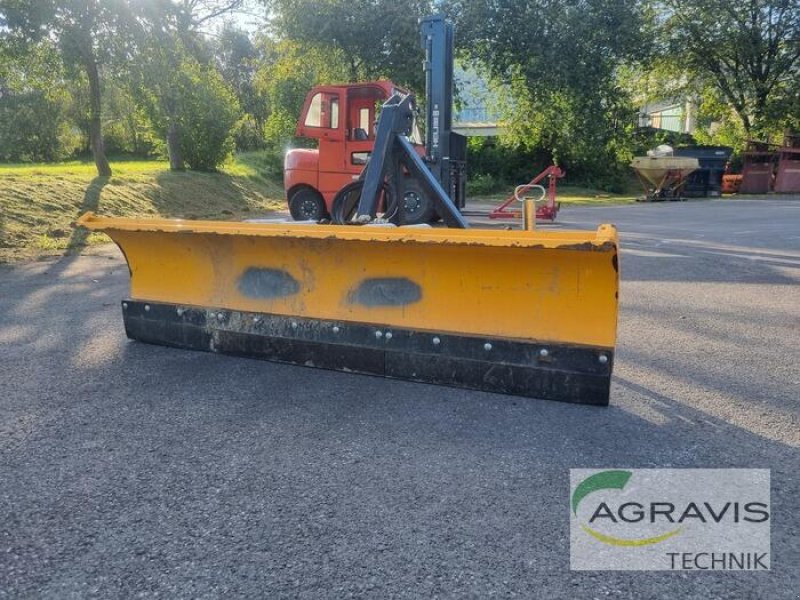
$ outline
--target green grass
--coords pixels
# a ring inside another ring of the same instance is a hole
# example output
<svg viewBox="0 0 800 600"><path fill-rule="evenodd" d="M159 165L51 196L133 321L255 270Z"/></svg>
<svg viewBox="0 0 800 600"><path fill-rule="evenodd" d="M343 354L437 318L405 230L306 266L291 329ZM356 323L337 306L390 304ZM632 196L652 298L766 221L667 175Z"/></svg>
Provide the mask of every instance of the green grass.
<svg viewBox="0 0 800 600"><path fill-rule="evenodd" d="M166 161L112 160L113 177L97 178L94 163L76 161L54 164L0 164L0 263L23 260L49 255L79 252L88 245L110 241L107 237L75 227L74 222L80 215L89 210L108 216L236 220L255 217L285 207L278 157L265 153L243 153L223 166L218 173L170 172ZM610 194L591 189L562 185L558 189L558 200L564 204L625 204L635 202L635 194ZM498 204L514 190L510 189L503 193L470 197L467 203L472 207L482 209Z"/></svg>
<svg viewBox="0 0 800 600"><path fill-rule="evenodd" d="M0 164L0 177L7 176L17 176L40 175L48 176L59 175L96 175L96 169L93 162L81 161L69 161L60 163L12 163ZM112 169L115 175L124 175L128 174L154 172L168 169L167 161L147 160L114 160L112 164Z"/></svg>
<svg viewBox="0 0 800 600"><path fill-rule="evenodd" d="M170 172L165 161L112 161L113 177L97 177L94 164L76 161L54 164L0 164L0 263L35 258L39 256L78 252L86 246L109 241L103 234L92 234L74 226L74 221L83 213L90 210L104 215L134 217L158 217L233 220L259 216L284 207L283 188L263 157L255 153L239 156L216 173Z"/></svg>
<svg viewBox="0 0 800 600"><path fill-rule="evenodd" d="M558 200L565 204L626 204L635 202L639 192L635 193L629 192L622 194L615 194L586 188L569 186L560 186L558 189Z"/></svg>

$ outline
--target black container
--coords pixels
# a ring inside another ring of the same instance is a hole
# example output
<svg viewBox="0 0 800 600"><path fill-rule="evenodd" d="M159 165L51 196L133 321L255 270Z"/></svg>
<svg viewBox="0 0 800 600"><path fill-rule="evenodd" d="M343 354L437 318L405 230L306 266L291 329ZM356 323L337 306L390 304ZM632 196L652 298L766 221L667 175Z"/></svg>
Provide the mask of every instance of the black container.
<svg viewBox="0 0 800 600"><path fill-rule="evenodd" d="M733 151L731 147L719 146L690 146L674 149L674 156L698 158L699 168L686 178L686 183L682 190L681 195L687 197L717 197L721 195L722 179L726 165Z"/></svg>

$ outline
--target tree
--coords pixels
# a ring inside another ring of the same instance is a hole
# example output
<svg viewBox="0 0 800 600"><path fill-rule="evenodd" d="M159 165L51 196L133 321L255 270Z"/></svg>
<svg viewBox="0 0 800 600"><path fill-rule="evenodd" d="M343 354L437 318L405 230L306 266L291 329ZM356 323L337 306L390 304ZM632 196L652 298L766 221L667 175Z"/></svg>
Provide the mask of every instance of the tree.
<svg viewBox="0 0 800 600"><path fill-rule="evenodd" d="M274 13L273 28L277 37L301 43L306 46L340 53L348 68L348 79L352 81L385 77L420 91L424 85L424 76L421 67L423 52L420 45L419 19L430 13L430 3L422 0L266 0Z"/></svg>
<svg viewBox="0 0 800 600"><path fill-rule="evenodd" d="M643 60L647 55L648 14L638 0L452 0L445 6L456 22L456 43L467 60L477 60L486 66L494 80L503 83L511 96L506 108L510 128L509 141L530 148L546 148L553 158L571 170L580 169L590 178L602 177L610 164L616 164L618 149L635 121L630 99L617 81L618 70L624 63Z"/></svg>
<svg viewBox="0 0 800 600"><path fill-rule="evenodd" d="M724 0L664 0L669 10L666 31L676 65L685 67L700 79L711 83L738 115L748 137L763 135L772 126L784 119L798 120L798 81L800 77L800 0L746 0L739 2Z"/></svg>
<svg viewBox="0 0 800 600"><path fill-rule="evenodd" d="M258 65L263 62L263 57L247 33L227 23L213 41L215 62L220 73L227 84L234 92L246 116L242 119L237 135L237 150L252 150L263 147L263 128L268 114L266 103L256 90L254 82Z"/></svg>
<svg viewBox="0 0 800 600"><path fill-rule="evenodd" d="M68 114L74 100L71 94L57 48L48 40L29 45L25 54L0 52L0 161L49 161L63 159L72 154L79 148L82 136L76 132Z"/></svg>
<svg viewBox="0 0 800 600"><path fill-rule="evenodd" d="M203 171L214 171L234 150L233 135L235 127L241 115L241 111L235 96L217 71L213 68L189 62L182 65L177 77L180 100L183 106L179 120L181 135L181 149L182 155L191 169Z"/></svg>
<svg viewBox="0 0 800 600"><path fill-rule="evenodd" d="M18 162L23 161L51 161L63 159L76 149L76 136L72 134L68 124L64 118L64 103L40 90L33 90L28 92L4 94L0 98L0 161Z"/></svg>
<svg viewBox="0 0 800 600"><path fill-rule="evenodd" d="M232 139L233 131L241 113L235 96L212 65L204 65L178 48L151 47L140 57L139 82L137 97L154 129L167 143L171 170L182 170L187 163L194 170L212 171L225 160L232 149Z"/></svg>
<svg viewBox="0 0 800 600"><path fill-rule="evenodd" d="M192 168L207 170L215 168L220 162L215 158L188 157L186 149L193 150L184 137L190 133L186 128L198 122L190 112L192 105L205 113L204 107L192 104L196 95L205 95L211 103L210 110L217 111L222 121L208 123L209 127L216 130L203 138L205 156L210 157L227 153L227 141L232 125L228 116L236 112L233 124L238 120L240 107L215 69L212 50L202 31L203 26L241 6L243 0L165 0L160 2L146 3L139 7L138 32L138 51L128 67L131 89L143 105L154 128L165 136L171 170L182 170L187 161ZM219 148L212 148L214 139L219 141ZM200 133L195 129L192 133L196 138ZM220 139L219 130L224 130L224 134Z"/></svg>
<svg viewBox="0 0 800 600"><path fill-rule="evenodd" d="M267 117L264 126L264 134L267 144L282 151L285 144L292 139L303 102L308 92L314 85L332 83L347 79L348 67L344 58L336 51L325 51L315 46L310 47L294 41L282 41L278 42L267 36L258 39L257 45L262 57L254 77L254 88L266 109Z"/></svg>
<svg viewBox="0 0 800 600"><path fill-rule="evenodd" d="M99 176L111 176L111 169L105 154L102 126L102 103L101 66L107 59L119 28L120 15L123 14L121 0L39 0L33 3L22 0L0 0L0 30L5 42L23 48L47 38L55 39L65 64L79 67L86 74L89 90L89 125L90 143Z"/></svg>
<svg viewBox="0 0 800 600"><path fill-rule="evenodd" d="M246 0L171 0L177 19L177 26L180 31L196 33L201 31L216 20L238 11L244 6Z"/></svg>

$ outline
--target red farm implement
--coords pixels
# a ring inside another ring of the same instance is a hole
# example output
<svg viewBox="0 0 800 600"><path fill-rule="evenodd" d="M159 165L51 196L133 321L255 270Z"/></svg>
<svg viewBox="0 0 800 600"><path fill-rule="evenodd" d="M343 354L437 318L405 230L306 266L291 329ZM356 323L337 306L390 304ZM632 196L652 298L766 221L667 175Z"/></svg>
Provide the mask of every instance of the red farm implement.
<svg viewBox="0 0 800 600"><path fill-rule="evenodd" d="M553 222L557 216L559 205L556 200L557 180L565 176L565 172L553 164L540 173L527 184L520 186L501 204L489 213L490 219L513 218L522 218L522 208L513 208L512 205L518 200L518 196L522 196L535 189L540 190L541 196L537 199L536 216L537 221L545 220ZM539 183L548 178L547 189ZM537 202L544 200L541 204Z"/></svg>

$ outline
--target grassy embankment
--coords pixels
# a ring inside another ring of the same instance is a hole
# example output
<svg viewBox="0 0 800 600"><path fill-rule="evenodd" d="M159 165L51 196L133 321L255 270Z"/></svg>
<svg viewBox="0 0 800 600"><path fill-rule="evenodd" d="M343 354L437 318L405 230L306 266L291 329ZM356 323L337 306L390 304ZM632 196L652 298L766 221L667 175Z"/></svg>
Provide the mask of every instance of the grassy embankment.
<svg viewBox="0 0 800 600"><path fill-rule="evenodd" d="M228 164L219 173L169 172L167 163L158 161L112 161L113 177L97 177L93 163L72 162L59 164L13 165L0 165L0 263L24 260L48 255L78 252L87 245L109 241L106 236L74 227L74 221L87 210L111 216L188 218L230 220L256 217L284 206L281 182L265 177L258 155L243 155Z"/></svg>
<svg viewBox="0 0 800 600"><path fill-rule="evenodd" d="M170 172L165 161L112 161L113 177L107 178L97 177L93 163L72 162L56 164L16 165L0 164L0 263L24 260L45 256L79 252L88 245L110 241L106 236L74 227L75 220L86 211L113 216L232 220L256 217L285 207L279 174L268 175L269 171L262 157L256 153L239 155L218 173ZM634 196L616 196L580 188L559 186L559 200L565 204L600 204L633 202ZM508 193L469 199L474 207L487 208L503 200Z"/></svg>

